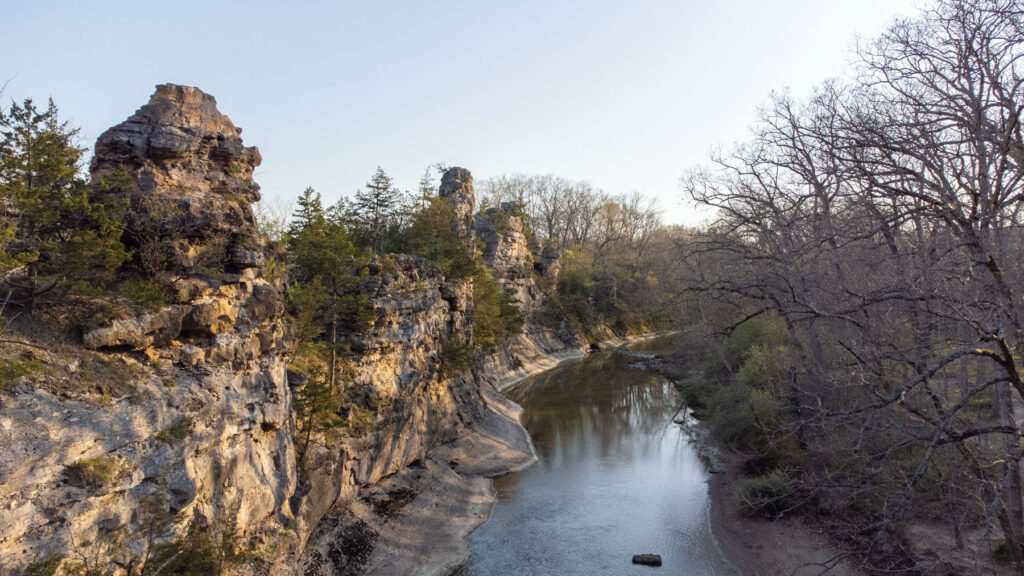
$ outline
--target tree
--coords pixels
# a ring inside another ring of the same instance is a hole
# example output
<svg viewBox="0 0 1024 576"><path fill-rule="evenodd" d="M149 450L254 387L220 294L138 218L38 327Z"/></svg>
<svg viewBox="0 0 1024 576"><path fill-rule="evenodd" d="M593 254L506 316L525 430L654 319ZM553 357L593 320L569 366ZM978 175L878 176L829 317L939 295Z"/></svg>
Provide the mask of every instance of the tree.
<svg viewBox="0 0 1024 576"><path fill-rule="evenodd" d="M30 98L19 104L13 102L6 112L0 111L0 236L3 243L3 254L0 263L8 272L3 279L9 288L20 293L25 306L31 309L39 297L50 292L61 293L105 288L113 279L113 273L129 256L121 240L124 229L128 184L123 174L115 175L110 181L88 184L82 175L80 164L84 150L75 144L78 130L59 120L57 108L51 99L45 111L38 109Z"/></svg>
<svg viewBox="0 0 1024 576"><path fill-rule="evenodd" d="M300 450L299 467L303 466L313 435L322 436L344 426L345 422L338 414L339 403L325 371L321 368L314 368L310 373L304 385L297 391L294 401L294 408L297 420L302 424L303 442Z"/></svg>
<svg viewBox="0 0 1024 576"><path fill-rule="evenodd" d="M510 338L521 331L524 321L518 309L512 302L511 290L503 287L494 279L489 269L480 265L473 277L473 344L486 351L492 351L504 343Z"/></svg>
<svg viewBox="0 0 1024 576"><path fill-rule="evenodd" d="M727 332L770 311L782 318L798 359L780 392L787 405L788 429L812 452L831 456L830 473L804 478L807 483L845 494L862 506L865 499L881 503L856 531L871 534L870 549L883 549L893 537L893 528L931 486L970 486L985 502L943 494L945 510L970 508L970 515L998 523L1011 558L1024 567L1024 504L1021 497L1021 445L1016 410L1024 396L1020 362L1024 323L1020 313L1024 237L1020 233L1024 160L1020 102L1024 101L1024 11L1018 2L999 0L945 0L916 20L900 20L875 42L860 48L861 62L852 83L826 83L805 103L783 95L774 98L757 127L753 141L715 159L715 169L693 171L683 185L692 198L717 210L719 220L689 246L693 293L732 308L739 323L723 327Z"/></svg>
<svg viewBox="0 0 1024 576"><path fill-rule="evenodd" d="M446 276L452 279L467 278L475 271L474 255L455 231L456 214L453 207L447 200L435 196L431 198L427 207L413 215L412 222L405 236L405 249L421 255L434 262Z"/></svg>
<svg viewBox="0 0 1024 576"><path fill-rule="evenodd" d="M436 189L432 173L432 167L428 167L419 181L418 186L420 210L425 210L430 201L436 194Z"/></svg>
<svg viewBox="0 0 1024 576"><path fill-rule="evenodd" d="M358 250L349 239L347 231L337 210L324 210L319 193L308 187L297 201L298 206L288 233L288 245L292 263L291 276L293 284L288 293L290 308L299 321L298 332L308 345L314 345L326 330L327 368L326 377L331 390L335 390L339 369L338 355L345 347L340 338L341 333L360 329L367 321L366 296L360 295L356 289L360 280L356 273L363 260Z"/></svg>
<svg viewBox="0 0 1024 576"><path fill-rule="evenodd" d="M357 191L349 208L351 219L357 226L367 245L377 253L384 253L388 237L393 225L403 216L399 213L406 208L402 192L395 188L391 179L379 166L365 188Z"/></svg>

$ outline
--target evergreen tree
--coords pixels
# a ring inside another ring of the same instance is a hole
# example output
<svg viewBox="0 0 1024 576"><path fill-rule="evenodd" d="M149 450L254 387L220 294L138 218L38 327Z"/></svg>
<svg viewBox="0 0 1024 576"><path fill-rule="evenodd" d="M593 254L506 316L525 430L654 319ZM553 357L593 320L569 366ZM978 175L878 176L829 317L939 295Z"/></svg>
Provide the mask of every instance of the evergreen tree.
<svg viewBox="0 0 1024 576"><path fill-rule="evenodd" d="M297 420L301 423L303 436L302 446L297 449L300 453L299 466L301 467L305 460L311 440L314 434L319 436L327 434L347 424L338 416L338 402L324 370L320 368L314 368L310 373L304 386L296 393L294 401L294 408Z"/></svg>
<svg viewBox="0 0 1024 576"><path fill-rule="evenodd" d="M359 251L350 240L338 209L324 210L319 194L308 187L299 200L294 220L289 229L289 251L291 256L293 285L289 291L289 305L298 322L298 331L303 342L310 350L317 347L325 349L327 357L327 381L334 391L339 369L338 356L345 348L340 338L342 333L359 329L367 320L366 296L360 295L356 289L360 280L356 272L363 260Z"/></svg>
<svg viewBox="0 0 1024 576"><path fill-rule="evenodd" d="M290 239L299 235L303 229L310 225L314 220L321 219L325 217L320 195L313 187L307 187L300 195L296 201L297 206L290 222L286 230L286 237Z"/></svg>
<svg viewBox="0 0 1024 576"><path fill-rule="evenodd" d="M59 120L57 108L51 99L45 111L37 108L30 98L21 104L13 102L7 111L0 110L0 249L0 272L8 272L3 280L9 290L16 290L23 298L23 304L30 309L39 297L49 292L62 293L106 288L113 279L113 273L129 256L121 240L124 229L124 212L127 208L128 179L122 174L91 187L81 174L81 161L85 150L74 143L79 131Z"/></svg>
<svg viewBox="0 0 1024 576"><path fill-rule="evenodd" d="M401 192L394 187L392 179L379 166L370 181L366 183L365 188L356 192L350 210L352 220L358 227L368 246L374 251L380 253L384 252L385 242L391 227L403 204Z"/></svg>
<svg viewBox="0 0 1024 576"><path fill-rule="evenodd" d="M470 277L474 271L474 255L467 247L463 239L458 236L454 227L456 216L453 207L448 201L434 196L428 203L426 209L418 211L412 218L412 222L405 236L405 249L432 260L447 277L454 279Z"/></svg>
<svg viewBox="0 0 1024 576"><path fill-rule="evenodd" d="M473 327L473 344L486 351L492 351L522 330L524 320L519 310L512 302L512 295L510 290L501 286L494 278L490 270L483 265L479 265L473 277L473 297L474 307L472 323Z"/></svg>
<svg viewBox="0 0 1024 576"><path fill-rule="evenodd" d="M432 168L428 167L419 181L418 186L420 210L425 210L431 199L435 196L436 192L434 181L432 174Z"/></svg>

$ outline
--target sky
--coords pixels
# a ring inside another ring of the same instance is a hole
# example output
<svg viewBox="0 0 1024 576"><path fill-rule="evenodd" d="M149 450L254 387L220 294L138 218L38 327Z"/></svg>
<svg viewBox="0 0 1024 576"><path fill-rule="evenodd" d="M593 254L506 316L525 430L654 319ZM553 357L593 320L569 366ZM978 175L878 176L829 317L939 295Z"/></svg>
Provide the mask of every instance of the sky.
<svg viewBox="0 0 1024 576"><path fill-rule="evenodd" d="M81 129L82 144L90 148L105 129L122 121L147 101L157 83L194 85L217 98L219 110L244 129L244 142L259 147L264 161L254 174L268 204L285 205L309 185L330 201L357 191L381 165L401 188L413 189L428 166L441 162L470 169L476 179L507 173L553 174L587 181L610 194L637 191L657 198L667 223L697 224L702 215L682 199L679 176L706 159L711 149L745 139L759 109L774 90L808 95L815 85L849 71L855 38L876 36L897 16L913 15L923 0L441 0L291 1L25 1L0 0L0 85L8 82L2 100L53 97L65 119Z"/></svg>

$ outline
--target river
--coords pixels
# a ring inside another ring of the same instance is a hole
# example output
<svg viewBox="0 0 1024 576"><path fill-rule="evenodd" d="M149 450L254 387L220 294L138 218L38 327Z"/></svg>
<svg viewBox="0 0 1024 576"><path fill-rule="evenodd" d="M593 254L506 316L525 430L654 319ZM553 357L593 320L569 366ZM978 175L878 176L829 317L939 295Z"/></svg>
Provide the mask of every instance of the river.
<svg viewBox="0 0 1024 576"><path fill-rule="evenodd" d="M671 422L679 403L674 387L660 376L626 367L631 360L626 354L599 352L522 381L506 394L525 408L521 420L531 436L540 460L529 468L495 480L497 501L488 520L469 536L470 556L451 576L506 576L676 574L717 576L737 573L722 553L711 532L707 473L684 429ZM660 553L665 564L661 569L632 565L633 553ZM672 344L671 338L635 343L632 350L656 354Z"/></svg>

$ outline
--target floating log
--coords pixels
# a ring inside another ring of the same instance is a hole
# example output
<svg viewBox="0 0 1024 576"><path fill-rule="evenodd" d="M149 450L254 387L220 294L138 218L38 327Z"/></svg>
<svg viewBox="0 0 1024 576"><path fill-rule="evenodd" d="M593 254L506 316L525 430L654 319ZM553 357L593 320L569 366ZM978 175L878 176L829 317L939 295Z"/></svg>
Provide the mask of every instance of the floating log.
<svg viewBox="0 0 1024 576"><path fill-rule="evenodd" d="M656 554L637 554L632 557L632 563L636 564L652 566L662 566L662 561L661 556Z"/></svg>

